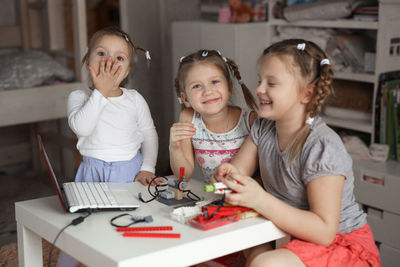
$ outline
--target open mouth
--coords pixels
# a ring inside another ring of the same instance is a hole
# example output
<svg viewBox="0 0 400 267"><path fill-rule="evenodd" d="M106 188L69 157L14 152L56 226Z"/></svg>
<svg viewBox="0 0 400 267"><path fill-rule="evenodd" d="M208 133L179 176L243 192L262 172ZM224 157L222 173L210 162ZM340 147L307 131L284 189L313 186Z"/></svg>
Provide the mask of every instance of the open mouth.
<svg viewBox="0 0 400 267"><path fill-rule="evenodd" d="M218 101L220 99L218 98L213 98L215 99L211 99L201 102L204 104L212 104Z"/></svg>
<svg viewBox="0 0 400 267"><path fill-rule="evenodd" d="M261 100L259 101L260 105L268 105L272 104L272 101L268 100Z"/></svg>

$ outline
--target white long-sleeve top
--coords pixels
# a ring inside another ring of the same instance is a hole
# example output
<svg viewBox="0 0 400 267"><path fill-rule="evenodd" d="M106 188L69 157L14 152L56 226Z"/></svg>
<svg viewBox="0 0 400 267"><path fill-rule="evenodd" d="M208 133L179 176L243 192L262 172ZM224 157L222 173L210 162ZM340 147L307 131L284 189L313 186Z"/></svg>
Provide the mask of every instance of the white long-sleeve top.
<svg viewBox="0 0 400 267"><path fill-rule="evenodd" d="M87 89L85 90L76 90L70 93L68 100L68 123L73 132L77 135L78 139L77 148L83 157L84 156L99 159L107 162L124 161L130 160L137 154L140 148L143 155L143 162L141 170L154 173L158 151L158 136L147 104L143 97L134 89L121 88L123 93L121 96L105 98L99 91Z"/></svg>

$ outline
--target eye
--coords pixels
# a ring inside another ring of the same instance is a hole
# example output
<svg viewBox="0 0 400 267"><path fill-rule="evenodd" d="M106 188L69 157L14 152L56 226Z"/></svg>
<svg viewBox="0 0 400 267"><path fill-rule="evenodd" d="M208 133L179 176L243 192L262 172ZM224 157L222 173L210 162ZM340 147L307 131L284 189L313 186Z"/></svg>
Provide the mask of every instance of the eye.
<svg viewBox="0 0 400 267"><path fill-rule="evenodd" d="M192 86L192 89L199 89L200 88L200 84L196 84Z"/></svg>
<svg viewBox="0 0 400 267"><path fill-rule="evenodd" d="M216 84L220 82L219 80L212 80L211 84L212 82L212 84Z"/></svg>
<svg viewBox="0 0 400 267"><path fill-rule="evenodd" d="M120 56L119 57L118 55L117 60L123 62L125 60L124 57Z"/></svg>
<svg viewBox="0 0 400 267"><path fill-rule="evenodd" d="M274 82L268 82L268 86L272 87L276 85Z"/></svg>
<svg viewBox="0 0 400 267"><path fill-rule="evenodd" d="M105 54L103 51L99 51L98 50L97 55L102 57L106 55Z"/></svg>

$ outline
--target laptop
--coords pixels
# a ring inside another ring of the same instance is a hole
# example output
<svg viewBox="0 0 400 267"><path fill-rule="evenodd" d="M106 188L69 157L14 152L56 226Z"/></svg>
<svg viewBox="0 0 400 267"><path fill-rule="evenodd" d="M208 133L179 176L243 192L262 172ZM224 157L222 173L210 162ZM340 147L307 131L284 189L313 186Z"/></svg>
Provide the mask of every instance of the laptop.
<svg viewBox="0 0 400 267"><path fill-rule="evenodd" d="M116 183L94 182L70 182L60 185L51 164L45 149L40 135L37 136L39 149L51 179L61 204L66 213L71 213L89 211L97 211L134 210L140 206L140 202L128 188L132 186L128 183Z"/></svg>

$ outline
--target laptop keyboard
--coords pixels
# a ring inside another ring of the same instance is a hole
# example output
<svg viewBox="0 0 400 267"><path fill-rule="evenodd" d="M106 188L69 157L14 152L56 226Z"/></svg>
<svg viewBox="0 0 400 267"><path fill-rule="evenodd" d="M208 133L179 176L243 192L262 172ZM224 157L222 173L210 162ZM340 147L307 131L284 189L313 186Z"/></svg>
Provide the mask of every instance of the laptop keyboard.
<svg viewBox="0 0 400 267"><path fill-rule="evenodd" d="M80 206L92 208L101 207L112 207L118 204L108 186L106 183L95 183L78 182L74 183L65 183L63 186L65 190L67 195L71 196L70 203L71 206Z"/></svg>

